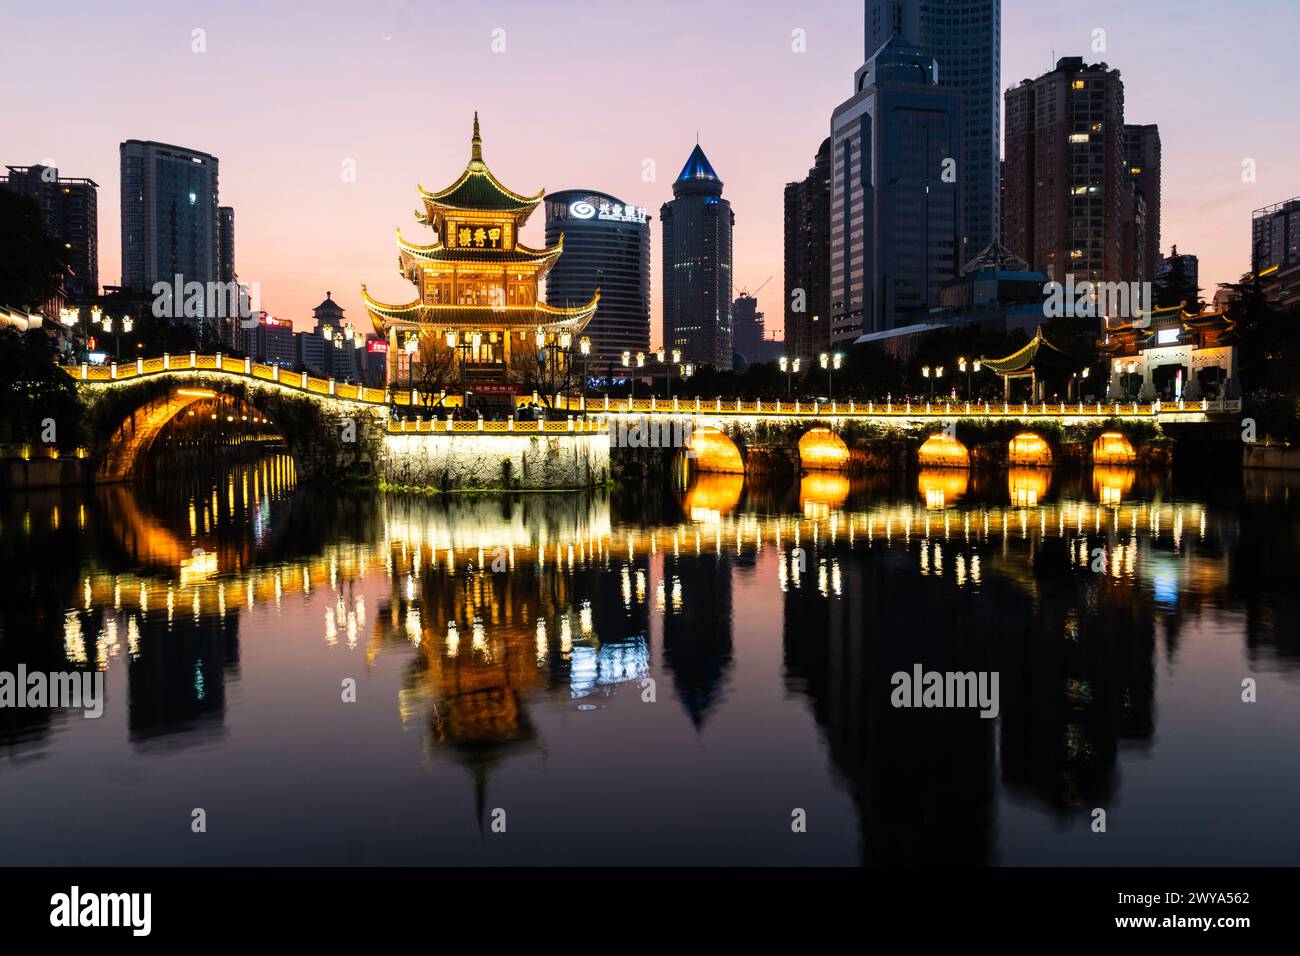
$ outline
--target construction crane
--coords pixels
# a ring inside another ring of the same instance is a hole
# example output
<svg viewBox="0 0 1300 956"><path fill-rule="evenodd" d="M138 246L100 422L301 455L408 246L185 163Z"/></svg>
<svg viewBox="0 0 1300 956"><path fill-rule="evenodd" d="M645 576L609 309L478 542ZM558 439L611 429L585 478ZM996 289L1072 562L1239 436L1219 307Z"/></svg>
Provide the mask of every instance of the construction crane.
<svg viewBox="0 0 1300 956"><path fill-rule="evenodd" d="M770 282L774 275L770 275L762 284L756 288L752 294L747 291L747 289L743 288L740 293L740 297L757 297L757 293Z"/></svg>

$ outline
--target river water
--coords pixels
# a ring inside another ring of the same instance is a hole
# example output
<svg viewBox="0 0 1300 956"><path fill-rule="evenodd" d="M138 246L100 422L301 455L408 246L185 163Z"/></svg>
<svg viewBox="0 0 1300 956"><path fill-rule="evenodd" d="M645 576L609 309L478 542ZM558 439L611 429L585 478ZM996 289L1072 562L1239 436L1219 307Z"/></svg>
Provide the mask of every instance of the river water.
<svg viewBox="0 0 1300 956"><path fill-rule="evenodd" d="M972 477L955 471L868 481L827 474L767 483L704 474L680 490L634 486L581 494L427 497L296 486L291 461L275 456L198 477L164 476L144 485L9 496L0 514L6 568L0 612L0 671L102 669L107 700L99 720L70 709L0 709L0 864L1048 864L1295 864L1300 857L1300 488L1276 472L1183 478L1104 469L1072 476L1032 470ZM968 709L892 707L892 674L924 670L998 673L998 717Z"/></svg>

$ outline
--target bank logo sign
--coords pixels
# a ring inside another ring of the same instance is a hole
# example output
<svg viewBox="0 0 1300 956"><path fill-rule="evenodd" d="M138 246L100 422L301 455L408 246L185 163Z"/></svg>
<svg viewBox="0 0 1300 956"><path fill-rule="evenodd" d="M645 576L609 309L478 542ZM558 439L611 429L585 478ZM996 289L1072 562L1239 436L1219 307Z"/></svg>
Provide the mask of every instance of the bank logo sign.
<svg viewBox="0 0 1300 956"><path fill-rule="evenodd" d="M616 203L602 202L596 204L583 200L570 203L568 210L570 217L578 219L595 219L608 221L638 223L646 222L646 208Z"/></svg>

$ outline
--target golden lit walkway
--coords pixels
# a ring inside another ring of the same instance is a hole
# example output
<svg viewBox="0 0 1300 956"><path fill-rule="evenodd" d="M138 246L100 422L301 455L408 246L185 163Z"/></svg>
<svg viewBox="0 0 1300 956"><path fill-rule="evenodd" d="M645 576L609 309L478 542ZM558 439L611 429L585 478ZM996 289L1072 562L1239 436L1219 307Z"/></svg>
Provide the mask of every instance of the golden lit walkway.
<svg viewBox="0 0 1300 956"><path fill-rule="evenodd" d="M713 398L634 399L586 396L561 398L559 408L579 415L650 414L760 418L844 418L901 421L965 417L988 418L1042 418L1066 421L1105 418L1153 418L1163 422L1205 422L1211 415L1241 412L1241 401L1115 402L1006 403L973 402L833 402L769 401ZM288 391L374 406L408 407L421 404L419 390L367 387L318 378L241 358L191 353L105 366L67 366L64 371L81 384L108 386L158 374L218 374L273 384ZM494 430L464 421L453 424L451 431ZM539 431L570 431L565 422L545 422ZM445 396L443 408L460 404L457 396ZM503 430L521 430L517 421L512 429L499 422Z"/></svg>

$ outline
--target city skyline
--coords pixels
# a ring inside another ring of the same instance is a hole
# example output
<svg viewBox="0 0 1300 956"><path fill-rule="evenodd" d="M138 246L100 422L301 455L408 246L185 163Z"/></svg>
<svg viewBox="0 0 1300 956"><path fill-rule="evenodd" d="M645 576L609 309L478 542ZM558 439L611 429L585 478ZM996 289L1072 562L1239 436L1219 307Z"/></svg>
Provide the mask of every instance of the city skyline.
<svg viewBox="0 0 1300 956"><path fill-rule="evenodd" d="M120 274L118 147L126 139L150 139L208 152L222 160L222 202L239 210L237 265L241 280L260 284L263 307L308 329L310 310L328 288L351 315L361 312L360 283L370 275L376 296L401 294L385 239L409 218L409 182L432 183L461 158L468 119L477 108L494 149L490 159L506 180L543 184L549 192L586 184L654 209L670 197L672 180L696 136L725 177L736 217L735 294L783 271L783 185L801 178L825 134L829 111L849 93L847 77L861 62L862 4L817 3L795 10L784 4L752 4L742 22L725 8L692 9L698 27L687 36L672 28L675 6L610 13L589 3L563 3L540 9L511 2L487 11L471 10L446 32L447 68L474 81L448 85L436 108L415 115L391 94L430 73L417 51L418 10L403 2L359 12L331 3L309 22L239 2L209 16L140 2L137 15L90 28L72 14L37 10L13 27L15 75L41 78L12 104L14 130L2 162L26 165L52 161L63 174L100 182L100 282L113 285ZM1285 38L1300 21L1300 13L1280 0L1261 2L1253 22L1215 21L1208 3L1185 4L1175 15L1108 2L1095 3L1089 21L1066 17L1065 3L1004 3L1002 90L1047 71L1056 57L1079 55L1121 70L1126 90L1126 119L1160 125L1164 148L1162 253L1174 244L1199 257L1205 298L1249 268L1250 212L1300 193L1286 158L1300 143L1296 129L1271 120L1293 108L1298 93L1281 82ZM664 71L664 49L683 65L703 56L721 34L743 53L702 98L694 70ZM43 69L37 39L58 29L65 52L85 64L76 74ZM51 98L80 102L84 121L55 128L39 122L39 109ZM1212 80L1186 65L1185 48L1210 40L1219 46ZM599 11L610 25L606 32L576 39L569 24ZM554 71L554 50L577 45L589 69ZM780 282L772 282L757 306L771 317L784 312ZM545 77L545 104L521 109L519 90ZM660 341L663 308L658 282L652 282L651 345ZM160 72L169 79L139 101L129 92ZM542 224L530 223L523 240L540 243ZM795 30L806 31L806 53L794 53ZM1097 28L1106 30L1106 51L1091 48ZM1255 161L1255 182L1241 178L1245 160ZM319 252L310 258L300 252L306 234ZM1152 51L1144 39L1157 34L1165 41ZM654 181L643 181L647 160L654 163ZM78 79L95 74L93 89ZM327 78L315 64L331 63Z"/></svg>

